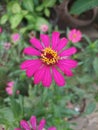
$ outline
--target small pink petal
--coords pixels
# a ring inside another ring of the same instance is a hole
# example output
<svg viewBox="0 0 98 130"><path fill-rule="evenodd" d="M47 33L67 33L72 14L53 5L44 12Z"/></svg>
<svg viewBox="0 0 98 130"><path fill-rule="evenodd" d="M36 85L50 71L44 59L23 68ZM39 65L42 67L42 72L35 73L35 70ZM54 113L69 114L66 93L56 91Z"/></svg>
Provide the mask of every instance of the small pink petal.
<svg viewBox="0 0 98 130"><path fill-rule="evenodd" d="M42 62L38 59L33 59L35 60L27 60L23 62L20 66L21 69L24 70L30 67L31 66L33 66L39 63L40 62Z"/></svg>
<svg viewBox="0 0 98 130"><path fill-rule="evenodd" d="M67 45L68 41L66 38L62 38L62 40L61 38L59 42L56 50L59 51L61 50Z"/></svg>
<svg viewBox="0 0 98 130"><path fill-rule="evenodd" d="M46 120L44 119L42 119L39 124L38 129L38 130L42 130L44 127L46 123Z"/></svg>
<svg viewBox="0 0 98 130"><path fill-rule="evenodd" d="M57 64L58 68L60 68L61 71L65 74L70 77L71 76L73 76L73 74L70 68L67 67L63 64Z"/></svg>
<svg viewBox="0 0 98 130"><path fill-rule="evenodd" d="M65 74L70 77L74 75L73 74L71 70L67 68L64 70L64 72Z"/></svg>
<svg viewBox="0 0 98 130"><path fill-rule="evenodd" d="M14 81L11 81L7 83L7 86L11 87L14 86Z"/></svg>
<svg viewBox="0 0 98 130"><path fill-rule="evenodd" d="M6 87L5 89L8 95L13 95L13 86L8 87L10 86Z"/></svg>
<svg viewBox="0 0 98 130"><path fill-rule="evenodd" d="M26 73L28 77L32 77L33 74L41 67L42 63L40 62L36 62L38 63L27 68Z"/></svg>
<svg viewBox="0 0 98 130"><path fill-rule="evenodd" d="M52 81L52 77L50 67L51 66L47 67L46 65L46 68L42 82L43 86L48 87L50 87Z"/></svg>
<svg viewBox="0 0 98 130"><path fill-rule="evenodd" d="M52 49L56 49L58 42L59 44L59 39L60 33L58 32L53 32L52 35Z"/></svg>
<svg viewBox="0 0 98 130"><path fill-rule="evenodd" d="M23 53L28 55L35 56L40 56L41 54L39 51L31 47L28 47L24 49Z"/></svg>
<svg viewBox="0 0 98 130"><path fill-rule="evenodd" d="M34 83L37 84L41 82L43 78L45 73L45 69L44 66L42 67L40 69L39 68L37 72L36 70L36 73L34 75Z"/></svg>
<svg viewBox="0 0 98 130"><path fill-rule="evenodd" d="M43 48L40 41L34 37L30 39L30 43L36 48L40 50L44 49Z"/></svg>
<svg viewBox="0 0 98 130"><path fill-rule="evenodd" d="M29 124L28 125L27 121L23 120L21 120L20 125L24 130L31 130Z"/></svg>
<svg viewBox="0 0 98 130"><path fill-rule="evenodd" d="M58 64L63 65L67 68L73 68L77 67L78 63L77 61L70 59L67 59L63 60L59 60Z"/></svg>
<svg viewBox="0 0 98 130"><path fill-rule="evenodd" d="M54 67L52 67L52 71L54 79L57 85L60 86L60 87L65 85L65 79L64 78L58 70Z"/></svg>
<svg viewBox="0 0 98 130"><path fill-rule="evenodd" d="M57 130L56 127L51 127L46 130Z"/></svg>
<svg viewBox="0 0 98 130"><path fill-rule="evenodd" d="M49 36L45 34L41 34L40 36L42 43L46 46L44 47L49 47L50 45L50 41Z"/></svg>
<svg viewBox="0 0 98 130"><path fill-rule="evenodd" d="M61 57L66 56L70 56L76 53L76 51L77 51L75 47L70 47L72 48L69 48L60 53L60 55Z"/></svg>
<svg viewBox="0 0 98 130"><path fill-rule="evenodd" d="M30 119L30 123L33 129L34 130L36 130L37 124L36 117L34 116L33 115Z"/></svg>

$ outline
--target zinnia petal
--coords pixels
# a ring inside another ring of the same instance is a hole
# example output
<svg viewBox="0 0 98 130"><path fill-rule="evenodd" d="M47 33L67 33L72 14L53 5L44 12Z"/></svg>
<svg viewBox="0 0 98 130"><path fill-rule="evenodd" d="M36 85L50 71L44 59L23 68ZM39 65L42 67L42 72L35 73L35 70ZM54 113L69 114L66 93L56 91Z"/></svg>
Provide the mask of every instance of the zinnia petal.
<svg viewBox="0 0 98 130"><path fill-rule="evenodd" d="M36 130L37 124L36 117L34 116L33 115L30 119L30 123L33 129L34 130Z"/></svg>
<svg viewBox="0 0 98 130"><path fill-rule="evenodd" d="M70 59L67 59L63 60L59 60L58 64L61 64L63 67L63 65L67 68L73 68L77 67L78 64L77 61Z"/></svg>
<svg viewBox="0 0 98 130"><path fill-rule="evenodd" d="M48 87L50 87L52 81L52 77L50 69L51 68L46 66L46 68L42 82L43 86Z"/></svg>
<svg viewBox="0 0 98 130"><path fill-rule="evenodd" d="M39 51L31 47L28 47L24 49L23 53L28 55L35 56L40 56L41 54Z"/></svg>
<svg viewBox="0 0 98 130"><path fill-rule="evenodd" d="M56 48L59 41L59 39L60 33L58 32L53 32L52 35L52 49L56 50L54 49Z"/></svg>
<svg viewBox="0 0 98 130"><path fill-rule="evenodd" d="M52 71L53 75L55 81L58 86L64 86L65 84L65 79L64 78L58 70L54 67L52 67Z"/></svg>
<svg viewBox="0 0 98 130"><path fill-rule="evenodd" d="M46 130L57 130L56 127L51 127Z"/></svg>
<svg viewBox="0 0 98 130"><path fill-rule="evenodd" d="M43 65L40 69L39 68L37 72L36 70L36 73L34 75L34 83L37 84L41 82L43 78L45 73L45 69Z"/></svg>
<svg viewBox="0 0 98 130"><path fill-rule="evenodd" d="M50 45L50 40L49 36L45 34L41 34L40 36L41 40L43 43L45 47L49 47Z"/></svg>
<svg viewBox="0 0 98 130"><path fill-rule="evenodd" d="M58 68L60 68L61 71L68 76L73 76L73 74L70 68L67 67L63 64L57 64Z"/></svg>
<svg viewBox="0 0 98 130"><path fill-rule="evenodd" d="M32 60L27 60L23 62L20 66L21 69L24 70L31 66L35 65L41 62L39 59L36 59Z"/></svg>
<svg viewBox="0 0 98 130"><path fill-rule="evenodd" d="M39 124L38 129L39 130L41 130L45 127L46 121L45 119L42 119Z"/></svg>
<svg viewBox="0 0 98 130"><path fill-rule="evenodd" d="M69 41L65 38L64 38L60 39L60 40L56 50L59 51L63 49L66 45L68 42Z"/></svg>
<svg viewBox="0 0 98 130"><path fill-rule="evenodd" d="M30 39L30 43L36 48L40 50L44 49L43 48L39 40L34 37Z"/></svg>
<svg viewBox="0 0 98 130"><path fill-rule="evenodd" d="M60 53L60 56L63 56L61 57L66 56L70 56L76 53L76 51L77 51L75 47L70 47L72 48L67 49Z"/></svg>
<svg viewBox="0 0 98 130"><path fill-rule="evenodd" d="M28 68L26 71L27 76L30 77L41 67L42 63L40 61L38 62L36 63L38 64L35 64L29 67Z"/></svg>
<svg viewBox="0 0 98 130"><path fill-rule="evenodd" d="M27 121L23 120L21 120L20 124L23 129L26 130L31 130L29 124L28 125Z"/></svg>

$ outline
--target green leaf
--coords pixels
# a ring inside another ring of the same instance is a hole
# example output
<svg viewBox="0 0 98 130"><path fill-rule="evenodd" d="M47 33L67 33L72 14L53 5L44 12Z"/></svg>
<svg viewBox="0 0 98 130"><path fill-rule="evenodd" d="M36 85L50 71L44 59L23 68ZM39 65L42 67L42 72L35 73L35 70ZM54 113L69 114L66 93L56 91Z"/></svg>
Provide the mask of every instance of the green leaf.
<svg viewBox="0 0 98 130"><path fill-rule="evenodd" d="M51 16L50 15L50 12L48 8L45 8L44 12L47 17Z"/></svg>
<svg viewBox="0 0 98 130"><path fill-rule="evenodd" d="M34 16L32 15L28 15L30 14L26 15L25 17L30 25L31 24L32 24L36 22L36 20Z"/></svg>
<svg viewBox="0 0 98 130"><path fill-rule="evenodd" d="M53 7L55 5L56 1L57 0L44 0L44 7Z"/></svg>
<svg viewBox="0 0 98 130"><path fill-rule="evenodd" d="M21 12L21 8L17 1L16 0L8 2L7 6L7 10L8 14L16 13L20 13Z"/></svg>
<svg viewBox="0 0 98 130"><path fill-rule="evenodd" d="M0 22L0 24L5 24L6 23L8 19L8 15L6 14L2 16Z"/></svg>
<svg viewBox="0 0 98 130"><path fill-rule="evenodd" d="M71 8L70 13L73 14L77 14L78 15L82 13L95 7L98 6L98 0L76 0Z"/></svg>
<svg viewBox="0 0 98 130"><path fill-rule="evenodd" d="M85 110L84 114L90 114L94 111L96 107L96 103L94 102L90 102L87 106Z"/></svg>
<svg viewBox="0 0 98 130"><path fill-rule="evenodd" d="M12 8L12 12L15 13L20 13L21 12L21 8L19 4L15 2L14 4L13 2Z"/></svg>
<svg viewBox="0 0 98 130"><path fill-rule="evenodd" d="M10 22L12 30L13 29L17 27L20 23L22 21L23 15L19 14L15 14L15 15L10 17Z"/></svg>
<svg viewBox="0 0 98 130"><path fill-rule="evenodd" d="M36 7L36 11L40 11L39 12L43 10L44 6L42 5Z"/></svg>
<svg viewBox="0 0 98 130"><path fill-rule="evenodd" d="M25 16L28 14L28 11L24 10L22 10L21 13L24 17Z"/></svg>
<svg viewBox="0 0 98 130"><path fill-rule="evenodd" d="M31 12L35 11L34 10L34 5L33 0L23 0L23 5L25 9Z"/></svg>
<svg viewBox="0 0 98 130"><path fill-rule="evenodd" d="M97 76L98 76L98 57L95 57L93 64L93 67Z"/></svg>
<svg viewBox="0 0 98 130"><path fill-rule="evenodd" d="M21 119L21 118L23 114L23 112L20 105L16 100L11 97L11 109L13 112L15 118L17 119Z"/></svg>

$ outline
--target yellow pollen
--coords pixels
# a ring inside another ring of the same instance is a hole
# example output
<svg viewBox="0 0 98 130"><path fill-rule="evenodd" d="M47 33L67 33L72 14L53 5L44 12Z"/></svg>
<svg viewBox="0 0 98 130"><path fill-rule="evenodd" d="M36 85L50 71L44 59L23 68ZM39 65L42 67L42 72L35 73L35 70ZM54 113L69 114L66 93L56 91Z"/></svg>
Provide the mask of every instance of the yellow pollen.
<svg viewBox="0 0 98 130"><path fill-rule="evenodd" d="M59 57L56 51L52 50L52 48L50 47L45 48L42 52L41 56L41 60L48 65L52 65L58 62L59 58Z"/></svg>
<svg viewBox="0 0 98 130"><path fill-rule="evenodd" d="M73 38L76 38L77 36L77 34L75 34L74 33Z"/></svg>

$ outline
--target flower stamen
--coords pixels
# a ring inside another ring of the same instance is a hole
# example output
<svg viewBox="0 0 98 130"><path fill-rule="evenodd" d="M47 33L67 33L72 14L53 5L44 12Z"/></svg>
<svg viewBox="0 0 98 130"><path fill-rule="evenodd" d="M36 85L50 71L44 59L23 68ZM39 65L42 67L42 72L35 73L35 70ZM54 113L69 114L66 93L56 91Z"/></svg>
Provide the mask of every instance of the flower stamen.
<svg viewBox="0 0 98 130"><path fill-rule="evenodd" d="M42 52L41 56L41 60L48 65L52 65L58 62L59 58L59 57L56 51L52 50L52 48L50 47L45 48Z"/></svg>

